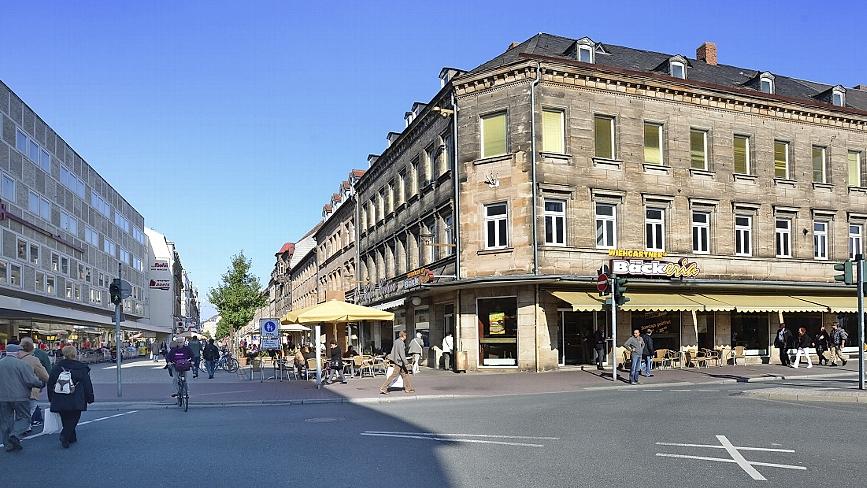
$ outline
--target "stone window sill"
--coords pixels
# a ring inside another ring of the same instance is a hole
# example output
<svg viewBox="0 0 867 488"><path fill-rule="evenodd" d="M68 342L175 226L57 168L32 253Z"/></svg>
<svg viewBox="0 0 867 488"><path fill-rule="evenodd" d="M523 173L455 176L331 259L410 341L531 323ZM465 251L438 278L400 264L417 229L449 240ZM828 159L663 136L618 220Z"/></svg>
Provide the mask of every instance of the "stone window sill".
<svg viewBox="0 0 867 488"><path fill-rule="evenodd" d="M616 170L621 170L622 162L621 160L612 159L595 157L592 158L594 166L599 168Z"/></svg>
<svg viewBox="0 0 867 488"><path fill-rule="evenodd" d="M774 178L774 182L775 186L777 186L789 188L796 188L797 182L794 180L778 178Z"/></svg>
<svg viewBox="0 0 867 488"><path fill-rule="evenodd" d="M571 161L572 157L570 154L563 153L541 152L540 155L546 162L550 162L560 164L567 164Z"/></svg>
<svg viewBox="0 0 867 488"><path fill-rule="evenodd" d="M643 163L643 168L645 173L649 174L666 175L670 175L670 167L662 165L651 163Z"/></svg>
<svg viewBox="0 0 867 488"><path fill-rule="evenodd" d="M734 174L733 176L735 182L740 182L752 184L756 184L757 177L753 175L743 174Z"/></svg>
<svg viewBox="0 0 867 488"><path fill-rule="evenodd" d="M816 190L832 191L833 189L833 185L828 183L813 182L812 185L813 189Z"/></svg>
<svg viewBox="0 0 867 488"><path fill-rule="evenodd" d="M501 155L483 158L473 161L473 165L479 165L512 160L513 156L512 154L505 154Z"/></svg>
<svg viewBox="0 0 867 488"><path fill-rule="evenodd" d="M514 248L510 247L503 248L489 249L484 249L477 251L477 255L491 255L509 253L513 252Z"/></svg>
<svg viewBox="0 0 867 488"><path fill-rule="evenodd" d="M851 186L849 187L848 188L848 193L850 194L854 194L852 193L858 194L867 195L867 188L863 187L855 187Z"/></svg>
<svg viewBox="0 0 867 488"><path fill-rule="evenodd" d="M713 178L715 177L715 173L711 171L700 169L691 168L690 171L690 175L694 177L698 177Z"/></svg>

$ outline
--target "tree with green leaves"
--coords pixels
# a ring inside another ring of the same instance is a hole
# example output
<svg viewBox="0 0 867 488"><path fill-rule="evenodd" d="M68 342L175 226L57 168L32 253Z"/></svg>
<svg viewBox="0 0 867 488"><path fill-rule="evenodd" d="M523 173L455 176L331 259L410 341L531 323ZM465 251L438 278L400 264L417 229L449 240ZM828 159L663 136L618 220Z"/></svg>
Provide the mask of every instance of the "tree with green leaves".
<svg viewBox="0 0 867 488"><path fill-rule="evenodd" d="M246 258L242 251L232 257L230 266L222 276L220 285L209 290L208 299L217 309L221 317L217 325L217 337L234 336L234 332L248 323L253 319L256 310L266 304L266 298L261 292L261 288L258 278L251 273L252 261Z"/></svg>

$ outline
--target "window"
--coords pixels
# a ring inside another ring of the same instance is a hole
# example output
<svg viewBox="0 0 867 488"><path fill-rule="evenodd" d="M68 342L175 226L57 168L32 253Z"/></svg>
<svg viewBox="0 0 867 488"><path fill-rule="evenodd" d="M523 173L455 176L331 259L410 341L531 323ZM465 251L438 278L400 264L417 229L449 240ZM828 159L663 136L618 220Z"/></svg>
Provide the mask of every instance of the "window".
<svg viewBox="0 0 867 488"><path fill-rule="evenodd" d="M377 221L383 220L385 216L385 188L379 190L376 197L376 205L377 217L378 217Z"/></svg>
<svg viewBox="0 0 867 488"><path fill-rule="evenodd" d="M405 170L399 173L397 184L397 204L399 205L405 203L406 199L407 175Z"/></svg>
<svg viewBox="0 0 867 488"><path fill-rule="evenodd" d="M47 274L46 278L46 282L45 290L48 295L52 295L52 296L56 295L55 281L55 277Z"/></svg>
<svg viewBox="0 0 867 488"><path fill-rule="evenodd" d="M100 196L93 191L91 194L91 204L99 213L108 218L110 217L111 209L110 205Z"/></svg>
<svg viewBox="0 0 867 488"><path fill-rule="evenodd" d="M692 248L694 253L701 254L705 254L709 253L709 241L710 219L710 215L708 212L694 211L692 213Z"/></svg>
<svg viewBox="0 0 867 488"><path fill-rule="evenodd" d="M45 172L50 174L51 170L51 157L49 152L41 148L39 156L39 165Z"/></svg>
<svg viewBox="0 0 867 488"><path fill-rule="evenodd" d="M129 234L129 221L122 215L117 210L115 213L115 224L123 230Z"/></svg>
<svg viewBox="0 0 867 488"><path fill-rule="evenodd" d="M739 256L751 256L751 244L752 216L735 215L735 254Z"/></svg>
<svg viewBox="0 0 867 488"><path fill-rule="evenodd" d="M842 107L845 106L845 92L838 88L834 88L832 92L832 101L833 105Z"/></svg>
<svg viewBox="0 0 867 488"><path fill-rule="evenodd" d="M9 265L10 270L9 279L9 284L17 287L21 287L21 266L14 264Z"/></svg>
<svg viewBox="0 0 867 488"><path fill-rule="evenodd" d="M645 122L644 125L644 160L646 164L664 165L662 152L663 144L663 127L661 124Z"/></svg>
<svg viewBox="0 0 867 488"><path fill-rule="evenodd" d="M664 210L659 208L647 208L645 221L646 235L646 249L654 251L665 251L664 232Z"/></svg>
<svg viewBox="0 0 867 488"><path fill-rule="evenodd" d="M814 257L815 259L826 260L828 257L828 222L818 221L813 223Z"/></svg>
<svg viewBox="0 0 867 488"><path fill-rule="evenodd" d="M28 196L28 209L33 213L41 217L42 219L50 221L51 215L51 205L49 201L40 195L32 191L29 191Z"/></svg>
<svg viewBox="0 0 867 488"><path fill-rule="evenodd" d="M507 145L507 124L506 113L499 113L481 117L481 157L483 158L496 156L506 154L508 150Z"/></svg>
<svg viewBox="0 0 867 488"><path fill-rule="evenodd" d="M133 256L132 260L132 264L133 268L140 272L143 272L143 264L141 259L137 257Z"/></svg>
<svg viewBox="0 0 867 488"><path fill-rule="evenodd" d="M670 62L669 64L671 76L682 79L686 79L686 69L684 64L680 62Z"/></svg>
<svg viewBox="0 0 867 488"><path fill-rule="evenodd" d="M826 148L821 146L812 146L812 153L813 182L820 183L826 183L827 172L826 163Z"/></svg>
<svg viewBox="0 0 867 488"><path fill-rule="evenodd" d="M53 253L51 255L51 271L56 272L60 271L59 257L57 254Z"/></svg>
<svg viewBox="0 0 867 488"><path fill-rule="evenodd" d="M588 63L594 63L594 50L592 46L586 45L580 45L578 48L578 61Z"/></svg>
<svg viewBox="0 0 867 488"><path fill-rule="evenodd" d="M452 134L448 132L441 135L442 141L443 149L440 155L440 166L439 173L440 175L448 172L453 161L453 153Z"/></svg>
<svg viewBox="0 0 867 488"><path fill-rule="evenodd" d="M98 273L98 286L103 287L107 287L108 285L105 274L101 273Z"/></svg>
<svg viewBox="0 0 867 488"><path fill-rule="evenodd" d="M28 142L28 138L24 132L20 129L16 129L16 149L20 152L25 155L27 154Z"/></svg>
<svg viewBox="0 0 867 488"><path fill-rule="evenodd" d="M565 153L565 131L564 127L565 121L564 112L560 110L546 109L542 113L542 148L543 152L556 153L560 154Z"/></svg>
<svg viewBox="0 0 867 488"><path fill-rule="evenodd" d="M545 243L551 245L566 245L565 234L566 214L565 210L566 202L562 200L553 200L545 199L544 204Z"/></svg>
<svg viewBox="0 0 867 488"><path fill-rule="evenodd" d="M861 152L855 151L848 151L848 186L854 187L858 187L862 186L861 171Z"/></svg>
<svg viewBox="0 0 867 488"><path fill-rule="evenodd" d="M596 238L596 248L611 249L616 247L616 206L612 204L596 203L595 208Z"/></svg>
<svg viewBox="0 0 867 488"><path fill-rule="evenodd" d="M433 178L434 166L439 148L439 146L432 145L425 148L423 174L421 180L425 183L425 187Z"/></svg>
<svg viewBox="0 0 867 488"><path fill-rule="evenodd" d="M136 227L133 227L133 237L135 240L141 244L144 244L145 236L143 232L143 231Z"/></svg>
<svg viewBox="0 0 867 488"><path fill-rule="evenodd" d="M6 262L1 260L0 261L0 284L6 284L8 281L8 266Z"/></svg>
<svg viewBox="0 0 867 488"><path fill-rule="evenodd" d="M120 248L120 259L123 263L127 264L131 264L130 255L129 251L123 248Z"/></svg>
<svg viewBox="0 0 867 488"><path fill-rule="evenodd" d="M862 254L863 250L862 244L863 240L863 226L860 224L849 224L849 258L854 260L857 254Z"/></svg>
<svg viewBox="0 0 867 488"><path fill-rule="evenodd" d="M30 254L29 259L32 264L38 267L39 265L39 260L40 248L38 244L32 243L30 245Z"/></svg>
<svg viewBox="0 0 867 488"><path fill-rule="evenodd" d="M99 246L99 235L94 229L89 226L86 226L85 231L85 241L94 246Z"/></svg>
<svg viewBox="0 0 867 488"><path fill-rule="evenodd" d="M418 194L421 183L419 180L419 161L417 157L416 159L411 162L410 167L410 185L411 183L410 194L413 195Z"/></svg>
<svg viewBox="0 0 867 488"><path fill-rule="evenodd" d="M61 210L60 215L60 228L73 235L77 237L78 233L77 227L78 221L73 217Z"/></svg>
<svg viewBox="0 0 867 488"><path fill-rule="evenodd" d="M38 162L40 148L38 144L33 140L31 139L29 140L27 157L34 162Z"/></svg>
<svg viewBox="0 0 867 488"><path fill-rule="evenodd" d="M80 280L84 280L87 274L85 266L81 263L78 263L78 273L76 277L76 278Z"/></svg>
<svg viewBox="0 0 867 488"><path fill-rule="evenodd" d="M113 257L116 255L116 246L114 242L106 238L103 243L103 250L108 254Z"/></svg>
<svg viewBox="0 0 867 488"><path fill-rule="evenodd" d="M19 238L16 242L16 257L20 260L27 261L27 256L28 246L27 242Z"/></svg>
<svg viewBox="0 0 867 488"><path fill-rule="evenodd" d="M790 170L789 163L789 143L782 141L774 141L774 167L775 177L782 179L789 179Z"/></svg>
<svg viewBox="0 0 867 488"><path fill-rule="evenodd" d="M392 180L388 183L387 200L387 205L386 209L389 214L394 212L395 204L395 189L394 180Z"/></svg>
<svg viewBox="0 0 867 488"><path fill-rule="evenodd" d="M37 142L29 138L21 129L16 129L16 149L29 159L40 167L44 171L50 174L50 154L39 146Z"/></svg>
<svg viewBox="0 0 867 488"><path fill-rule="evenodd" d="M741 174L746 175L750 174L751 169L750 164L750 138L747 136L739 135L735 135L733 142L734 170L735 174Z"/></svg>
<svg viewBox="0 0 867 488"><path fill-rule="evenodd" d="M454 242L453 235L453 217L451 213L447 213L442 220L443 228L441 233L443 245L441 255L443 257L450 256L453 252L453 246Z"/></svg>
<svg viewBox="0 0 867 488"><path fill-rule="evenodd" d="M516 297L506 297L504 298L485 298L477 300L477 310L479 330L479 365L500 367L507 366L517 366L517 344L518 340L517 301Z"/></svg>
<svg viewBox="0 0 867 488"><path fill-rule="evenodd" d="M614 118L605 116L595 116L594 121L595 135L595 156L599 158L608 159L615 159L615 123Z"/></svg>
<svg viewBox="0 0 867 488"><path fill-rule="evenodd" d="M73 286L72 282L68 281L67 281L65 285L65 293L64 295L66 299L70 299L70 301L73 297Z"/></svg>
<svg viewBox="0 0 867 488"><path fill-rule="evenodd" d="M64 166L61 166L60 175L60 182L69 189L82 198L84 197L85 186L83 182L68 169Z"/></svg>
<svg viewBox="0 0 867 488"><path fill-rule="evenodd" d="M37 271L35 274L34 287L35 291L41 293L45 293L45 277L44 273Z"/></svg>
<svg viewBox="0 0 867 488"><path fill-rule="evenodd" d="M69 275L69 260L66 256L61 256L60 260L61 270L62 274L67 275Z"/></svg>
<svg viewBox="0 0 867 488"><path fill-rule="evenodd" d="M776 219L775 228L775 249L777 257L791 257L791 220L787 219Z"/></svg>
<svg viewBox="0 0 867 488"><path fill-rule="evenodd" d="M760 79L760 91L765 93L772 94L774 93L774 79L769 76L762 76Z"/></svg>
<svg viewBox="0 0 867 488"><path fill-rule="evenodd" d="M505 248L508 244L508 229L507 204L503 203L485 205L484 219L485 217L485 248L490 249Z"/></svg>
<svg viewBox="0 0 867 488"><path fill-rule="evenodd" d="M15 180L6 174L4 173L0 173L0 195L4 200L13 202L16 200L15 189Z"/></svg>
<svg viewBox="0 0 867 488"><path fill-rule="evenodd" d="M708 153L707 149L708 145L708 132L704 130L694 129L690 129L690 147L691 169L708 170Z"/></svg>

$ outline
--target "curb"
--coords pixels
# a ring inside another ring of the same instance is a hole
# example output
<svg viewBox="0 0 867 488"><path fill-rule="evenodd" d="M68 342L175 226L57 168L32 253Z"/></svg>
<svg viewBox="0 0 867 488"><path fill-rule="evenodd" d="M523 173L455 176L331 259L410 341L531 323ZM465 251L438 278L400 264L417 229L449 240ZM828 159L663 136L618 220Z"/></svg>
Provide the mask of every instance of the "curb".
<svg viewBox="0 0 867 488"><path fill-rule="evenodd" d="M862 404L867 405L867 392L847 390L800 391L792 389L780 388L769 388L741 392L743 396L766 400L782 400L808 402L835 403Z"/></svg>
<svg viewBox="0 0 867 488"><path fill-rule="evenodd" d="M740 382L753 383L757 383L773 381L792 380L830 379L831 378L841 378L851 376L857 376L858 372L854 371L852 372L830 373L825 374L805 375L781 375L763 376L748 378Z"/></svg>

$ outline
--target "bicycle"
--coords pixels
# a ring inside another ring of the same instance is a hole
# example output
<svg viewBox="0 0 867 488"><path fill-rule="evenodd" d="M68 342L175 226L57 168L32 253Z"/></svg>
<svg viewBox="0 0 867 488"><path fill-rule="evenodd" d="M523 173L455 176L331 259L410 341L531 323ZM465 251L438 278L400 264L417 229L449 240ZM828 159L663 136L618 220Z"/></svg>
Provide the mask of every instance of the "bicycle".
<svg viewBox="0 0 867 488"><path fill-rule="evenodd" d="M186 412L188 411L189 403L189 392L186 377L186 371L178 371L176 368L175 372L177 375L177 400L178 406Z"/></svg>
<svg viewBox="0 0 867 488"><path fill-rule="evenodd" d="M239 362L233 357L231 353L225 353L221 355L216 364L215 369L222 369L227 372L232 373L236 372L239 368Z"/></svg>

